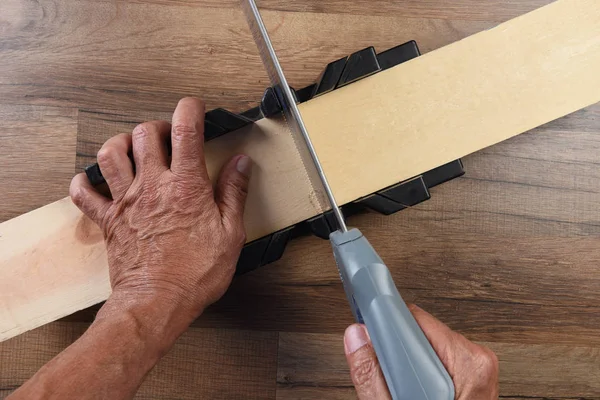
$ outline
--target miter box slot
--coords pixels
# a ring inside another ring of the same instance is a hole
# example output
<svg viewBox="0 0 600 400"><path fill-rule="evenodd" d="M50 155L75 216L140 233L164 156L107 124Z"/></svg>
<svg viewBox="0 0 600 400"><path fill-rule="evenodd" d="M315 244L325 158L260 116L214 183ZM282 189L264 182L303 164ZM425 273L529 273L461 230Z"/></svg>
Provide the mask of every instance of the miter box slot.
<svg viewBox="0 0 600 400"><path fill-rule="evenodd" d="M348 55L328 64L318 78L316 84L309 86L313 88L312 93L307 100L313 97L328 93L336 88L344 70L348 59Z"/></svg>
<svg viewBox="0 0 600 400"><path fill-rule="evenodd" d="M334 213L331 210L312 218L306 221L306 223L313 234L318 237L324 239L329 239L329 235L337 229L337 224Z"/></svg>
<svg viewBox="0 0 600 400"><path fill-rule="evenodd" d="M347 60L343 71L341 75L337 86L338 88L349 84L378 72L381 70L374 47L371 46L350 55Z"/></svg>
<svg viewBox="0 0 600 400"><path fill-rule="evenodd" d="M234 131L252 123L253 120L242 115L239 115L222 108L218 108L205 113L205 124L208 122L218 127L224 131L223 133ZM207 136L205 128L205 140L210 140L217 136Z"/></svg>
<svg viewBox="0 0 600 400"><path fill-rule="evenodd" d="M424 181L428 188L431 188L463 175L465 173L463 164L461 158L456 160L448 163L433 169L427 172L422 175Z"/></svg>
<svg viewBox="0 0 600 400"><path fill-rule="evenodd" d="M320 75L316 83L300 90L297 92L312 92L311 97L301 96L297 97L300 102L328 93L335 89L389 68L418 57L420 53L417 43L413 40L383 51L377 54L372 46L366 48L356 52L346 57L341 58L329 63Z"/></svg>
<svg viewBox="0 0 600 400"><path fill-rule="evenodd" d="M307 101L314 97L313 94L316 89L317 89L318 85L318 83L314 83L314 84L308 86L302 89L295 91L296 98L299 103L302 103Z"/></svg>
<svg viewBox="0 0 600 400"><path fill-rule="evenodd" d="M254 122L262 118L261 110L260 109L260 105L245 111L240 114L241 115L252 120Z"/></svg>
<svg viewBox="0 0 600 400"><path fill-rule="evenodd" d="M204 133L205 137L205 141L208 141L215 138L220 136L226 133L226 131L224 128L217 125L210 121L206 120L205 119L204 127L205 125Z"/></svg>
<svg viewBox="0 0 600 400"><path fill-rule="evenodd" d="M269 117L282 114L282 105L281 105L275 92L276 88L272 87L268 87L265 91L261 100L259 108L264 117ZM277 90L281 90L278 87Z"/></svg>
<svg viewBox="0 0 600 400"><path fill-rule="evenodd" d="M385 215L389 215L410 207L414 206L432 197L421 175L412 179L390 187L361 199L358 202L371 209Z"/></svg>
<svg viewBox="0 0 600 400"><path fill-rule="evenodd" d="M299 237L302 234L310 233L322 239L329 239L329 235L333 232L338 229L337 221L332 210L330 210L307 220L297 225L294 232L297 232ZM347 218L365 210L365 205L354 202L341 206L342 213Z"/></svg>
<svg viewBox="0 0 600 400"><path fill-rule="evenodd" d="M429 171L421 175L360 199L357 202L374 211L387 215L391 214L416 205L430 198L430 194L429 189L440 184L464 175L464 170L462 160L458 159Z"/></svg>
<svg viewBox="0 0 600 400"><path fill-rule="evenodd" d="M236 274L242 274L250 271L264 265L269 264L281 258L286 247L291 237L294 226L292 226L248 243L243 247L236 268Z"/></svg>
<svg viewBox="0 0 600 400"><path fill-rule="evenodd" d="M423 174L364 197L354 202L342 206L342 212L347 217L356 213L363 208L367 208L385 215L390 215L407 208L413 207L431 198L429 189L440 184L463 175L464 171L462 161L458 159L429 171ZM330 234L337 229L336 219L332 211L328 211L304 222L310 232L321 239L328 239Z"/></svg>
<svg viewBox="0 0 600 400"><path fill-rule="evenodd" d="M421 55L421 54L416 41L412 40L377 54L377 60L382 71L400 64L404 62L409 61Z"/></svg>

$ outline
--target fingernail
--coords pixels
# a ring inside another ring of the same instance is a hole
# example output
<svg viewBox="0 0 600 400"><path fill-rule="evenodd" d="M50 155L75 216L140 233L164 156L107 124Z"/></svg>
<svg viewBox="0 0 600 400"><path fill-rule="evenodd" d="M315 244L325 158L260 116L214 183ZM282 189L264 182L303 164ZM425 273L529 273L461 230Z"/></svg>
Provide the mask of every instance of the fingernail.
<svg viewBox="0 0 600 400"><path fill-rule="evenodd" d="M344 336L344 340L345 350L346 354L351 354L355 352L364 346L368 343L368 338L365 329L361 325L355 324L347 328Z"/></svg>
<svg viewBox="0 0 600 400"><path fill-rule="evenodd" d="M236 169L246 177L250 177L252 169L252 163L250 157L243 155L238 160L236 165Z"/></svg>

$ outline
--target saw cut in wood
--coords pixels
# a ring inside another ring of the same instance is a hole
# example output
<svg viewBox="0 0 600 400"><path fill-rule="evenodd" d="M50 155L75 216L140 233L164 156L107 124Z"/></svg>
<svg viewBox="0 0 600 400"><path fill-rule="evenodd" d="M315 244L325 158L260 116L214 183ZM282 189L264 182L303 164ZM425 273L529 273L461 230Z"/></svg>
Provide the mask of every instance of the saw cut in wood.
<svg viewBox="0 0 600 400"><path fill-rule="evenodd" d="M315 98L298 106L339 203L348 203L585 107L600 101L600 8L595 0L559 1L448 46ZM0 224L0 340L4 340L106 299L110 292L103 239L98 229L79 212L68 199L64 199ZM245 217L248 241L253 241L315 216L323 212L307 179L291 138L274 120L263 119L206 143L207 162L212 178L229 157L242 151L256 161Z"/></svg>

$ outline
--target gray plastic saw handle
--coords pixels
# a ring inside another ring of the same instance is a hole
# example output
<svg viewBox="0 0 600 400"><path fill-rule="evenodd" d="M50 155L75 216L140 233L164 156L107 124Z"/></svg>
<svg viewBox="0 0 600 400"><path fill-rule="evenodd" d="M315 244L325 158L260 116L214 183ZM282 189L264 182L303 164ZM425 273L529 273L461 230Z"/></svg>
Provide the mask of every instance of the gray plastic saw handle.
<svg viewBox="0 0 600 400"><path fill-rule="evenodd" d="M454 385L449 375L401 297L386 266L367 240L358 229L352 229L347 232L336 231L330 235L334 253L347 296L357 320L365 323L374 347L392 398L396 400L454 400Z"/></svg>

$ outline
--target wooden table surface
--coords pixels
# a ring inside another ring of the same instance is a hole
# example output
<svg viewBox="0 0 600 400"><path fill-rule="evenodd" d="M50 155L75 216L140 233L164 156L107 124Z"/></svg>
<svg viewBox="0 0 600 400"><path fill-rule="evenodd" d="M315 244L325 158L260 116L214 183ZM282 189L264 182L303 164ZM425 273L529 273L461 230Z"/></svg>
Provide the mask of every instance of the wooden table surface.
<svg viewBox="0 0 600 400"><path fill-rule="evenodd" d="M501 397L513 399L600 399L600 107L594 106L464 158L467 175L432 190L432 200L389 217L368 213L352 218L350 223L363 229L388 263L404 297L426 309L473 341L483 342L497 352L501 366ZM92 160L103 140L146 119L168 118L179 98L191 95L205 98L209 108L225 107L238 112L256 105L268 81L236 0L1 0L0 13L0 220L6 220L65 196L71 176ZM352 320L327 242L310 236L291 242L282 260L236 279L229 293L201 317L150 375L138 394L139 399L345 399L354 397L343 354L342 332ZM380 51L414 38L425 53L546 4L551 0L446 1L322 0L262 0L260 5L291 85L299 87L313 82L326 63L372 44ZM85 311L0 344L0 399L6 396L47 361L79 336L89 323L94 310Z"/></svg>

